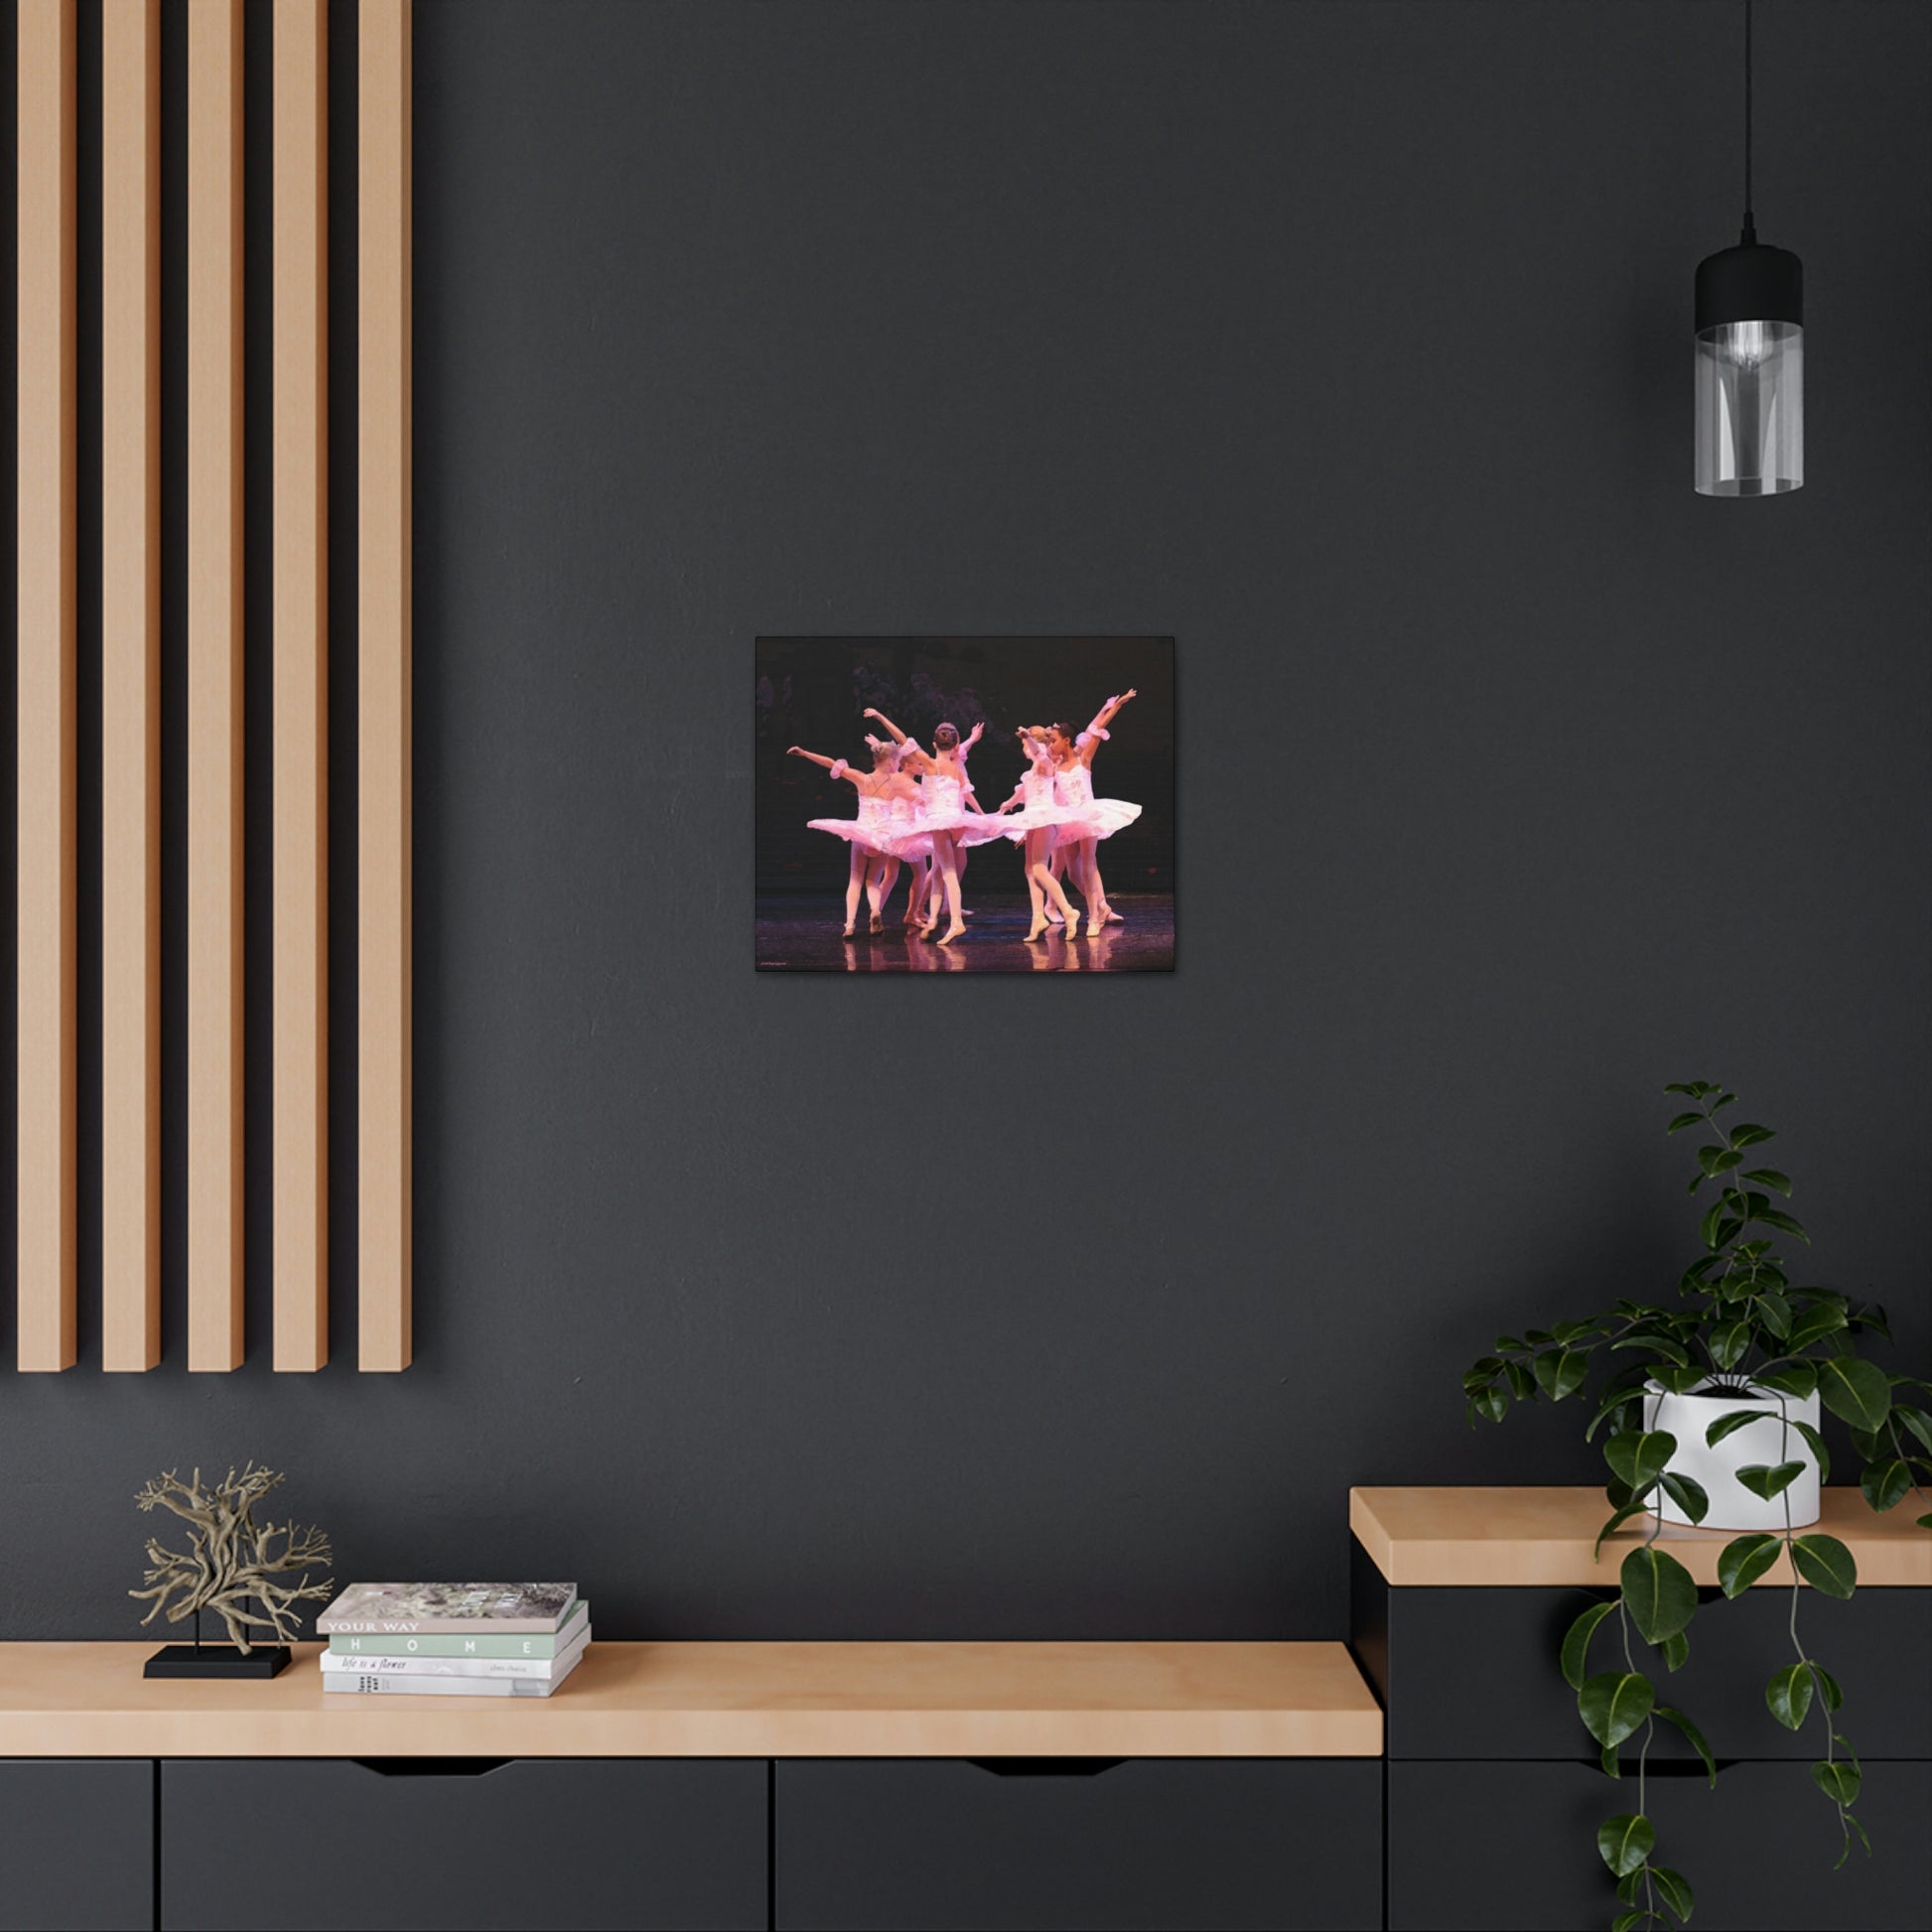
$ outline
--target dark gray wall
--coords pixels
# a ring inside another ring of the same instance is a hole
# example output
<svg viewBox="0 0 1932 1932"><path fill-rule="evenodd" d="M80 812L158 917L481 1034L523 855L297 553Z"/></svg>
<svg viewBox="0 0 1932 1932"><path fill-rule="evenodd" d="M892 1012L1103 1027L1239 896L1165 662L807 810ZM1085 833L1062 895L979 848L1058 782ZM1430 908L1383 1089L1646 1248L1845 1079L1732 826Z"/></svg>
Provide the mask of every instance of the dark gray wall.
<svg viewBox="0 0 1932 1932"><path fill-rule="evenodd" d="M289 1502L335 1530L344 1575L571 1574L609 1635L1338 1635L1349 1483L1588 1479L1571 1412L1466 1432L1455 1375L1496 1329L1668 1289L1694 1246L1683 1144L1663 1141L1665 1079L1721 1074L1775 1126L1824 1278L1891 1301L1906 1353L1927 1359L1928 1135L1928 75L1932 15L1910 3L1760 8L1758 214L1808 267L1812 482L1790 500L1712 504L1690 492L1691 273L1737 223L1737 9L1674 4L460 6L418 5L418 1366L399 1379L357 1376L346 1315L325 1374L272 1376L264 1320L238 1375L186 1375L173 1237L169 1362L149 1377L7 1377L0 1390L0 1635L126 1635L143 1526L127 1499L152 1469L256 1456L293 1471ZM1172 632L1178 640L1186 933L1173 979L862 983L751 971L748 683L757 632ZM352 1281L351 1137L338 1130L340 1280ZM252 1308L266 1308L266 1169L257 1169Z"/></svg>

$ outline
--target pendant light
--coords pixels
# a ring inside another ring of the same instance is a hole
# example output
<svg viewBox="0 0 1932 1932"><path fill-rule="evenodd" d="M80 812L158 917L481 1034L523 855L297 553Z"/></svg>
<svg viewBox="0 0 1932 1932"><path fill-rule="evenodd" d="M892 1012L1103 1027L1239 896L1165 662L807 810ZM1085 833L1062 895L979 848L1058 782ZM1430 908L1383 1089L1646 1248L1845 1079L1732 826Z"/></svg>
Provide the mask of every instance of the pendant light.
<svg viewBox="0 0 1932 1932"><path fill-rule="evenodd" d="M1803 376L1802 264L1794 252L1758 243L1752 209L1751 154L1752 138L1752 0L1744 0L1744 214L1739 244L1703 259L1696 275L1696 490L1710 496L1759 496L1793 491L1803 484Z"/></svg>

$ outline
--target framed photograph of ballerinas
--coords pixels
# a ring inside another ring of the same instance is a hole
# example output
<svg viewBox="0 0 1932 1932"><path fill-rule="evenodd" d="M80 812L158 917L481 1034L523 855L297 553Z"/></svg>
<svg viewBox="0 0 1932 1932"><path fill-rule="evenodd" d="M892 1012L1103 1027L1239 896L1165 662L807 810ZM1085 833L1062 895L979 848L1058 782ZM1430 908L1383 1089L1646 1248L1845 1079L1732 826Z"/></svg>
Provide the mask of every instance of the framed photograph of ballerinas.
<svg viewBox="0 0 1932 1932"><path fill-rule="evenodd" d="M1164 637L759 637L755 668L756 964L760 971L1088 973L1173 970L1175 944L1174 640Z"/></svg>

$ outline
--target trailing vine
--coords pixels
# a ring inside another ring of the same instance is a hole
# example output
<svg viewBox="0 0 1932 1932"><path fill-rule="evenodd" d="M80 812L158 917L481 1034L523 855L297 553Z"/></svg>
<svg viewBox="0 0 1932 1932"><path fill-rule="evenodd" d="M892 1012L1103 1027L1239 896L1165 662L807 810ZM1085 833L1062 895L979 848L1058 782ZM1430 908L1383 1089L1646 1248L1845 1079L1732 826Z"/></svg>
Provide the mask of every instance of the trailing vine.
<svg viewBox="0 0 1932 1932"><path fill-rule="evenodd" d="M1790 1410L1813 1395L1848 1427L1868 1506L1885 1512L1913 1493L1926 1510L1917 1526L1932 1531L1932 1415L1921 1403L1932 1382L1885 1372L1859 1352L1864 1337L1891 1340L1882 1310L1822 1286L1794 1287L1774 1242L1781 1235L1809 1245L1806 1229L1777 1201L1792 1197L1792 1179L1751 1152L1776 1136L1756 1122L1720 1123L1736 1096L1713 1081L1688 1081L1665 1088L1689 1102L1665 1131L1705 1130L1689 1191L1716 1188L1699 1224L1702 1252L1681 1274L1676 1308L1620 1300L1609 1312L1502 1337L1462 1377L1470 1423L1502 1420L1514 1401L1566 1401L1600 1375L1585 1440L1603 1429L1609 1510L1595 1546L1638 1515L1650 1518L1643 1541L1623 1558L1615 1596L1592 1604L1566 1631L1558 1660L1606 1774L1621 1778L1620 1749L1635 1739L1636 1809L1605 1820L1596 1844L1623 1905L1611 1932L1689 1921L1695 1893L1682 1871L1656 1862L1656 1832L1646 1810L1648 1758L1660 1720L1684 1734L1716 1785L1718 1766L1704 1733L1683 1711L1657 1700L1656 1664L1636 1651L1647 1645L1669 1675L1686 1663L1699 1591L1687 1569L1658 1544L1660 1498L1666 1497L1695 1525L1710 1509L1699 1482L1672 1466L1680 1445L1670 1432L1646 1427L1646 1390L1777 1401L1779 1461L1736 1468L1736 1479L1759 1498L1783 1502L1783 1531L1737 1535L1718 1555L1722 1594L1732 1599L1785 1560L1791 1573L1791 1662L1771 1674L1764 1696L1773 1719L1795 1732L1816 1713L1825 1740L1810 1775L1836 1811L1843 1864L1856 1835L1869 1854L1871 1844L1854 1809L1863 1783L1861 1763L1838 1719L1844 1700L1838 1682L1806 1646L1799 1627L1803 1587L1850 1599L1857 1587L1857 1563L1841 1539L1793 1527L1789 1489L1813 1461L1826 1482L1832 1458L1820 1432ZM1614 1614L1623 1668L1590 1672L1590 1642ZM1720 1416L1706 1431L1710 1448L1769 1412L1742 1408Z"/></svg>

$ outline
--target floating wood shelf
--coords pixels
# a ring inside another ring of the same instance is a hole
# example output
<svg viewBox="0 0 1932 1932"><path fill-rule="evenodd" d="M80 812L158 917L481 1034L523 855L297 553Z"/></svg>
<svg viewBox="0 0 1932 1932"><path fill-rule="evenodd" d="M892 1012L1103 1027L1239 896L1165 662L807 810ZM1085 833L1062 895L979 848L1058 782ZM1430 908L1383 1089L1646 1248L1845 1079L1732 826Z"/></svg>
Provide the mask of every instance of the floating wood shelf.
<svg viewBox="0 0 1932 1932"><path fill-rule="evenodd" d="M0 1643L0 1757L747 1756L752 1757L1234 1756L1374 1757L1382 1750L1382 1713L1341 1643L599 1643L550 1699L325 1695L314 1644L298 1645L295 1665L268 1684L142 1679L150 1643Z"/></svg>
<svg viewBox="0 0 1932 1932"><path fill-rule="evenodd" d="M1604 1541L1600 1562L1592 1557L1597 1532L1611 1511L1600 1488L1581 1486L1540 1487L1363 1487L1350 1490L1350 1527L1389 1584L1404 1587L1614 1586L1622 1558L1647 1536L1649 1519L1641 1516ZM1820 1520L1810 1528L1836 1537L1852 1549L1862 1587L1932 1587L1932 1533L1917 1528L1910 1499L1884 1515L1873 1514L1856 1487L1827 1487ZM1657 1537L1701 1586L1716 1586L1718 1553L1738 1533L1665 1525ZM1782 1555L1755 1587L1790 1586L1790 1564Z"/></svg>

